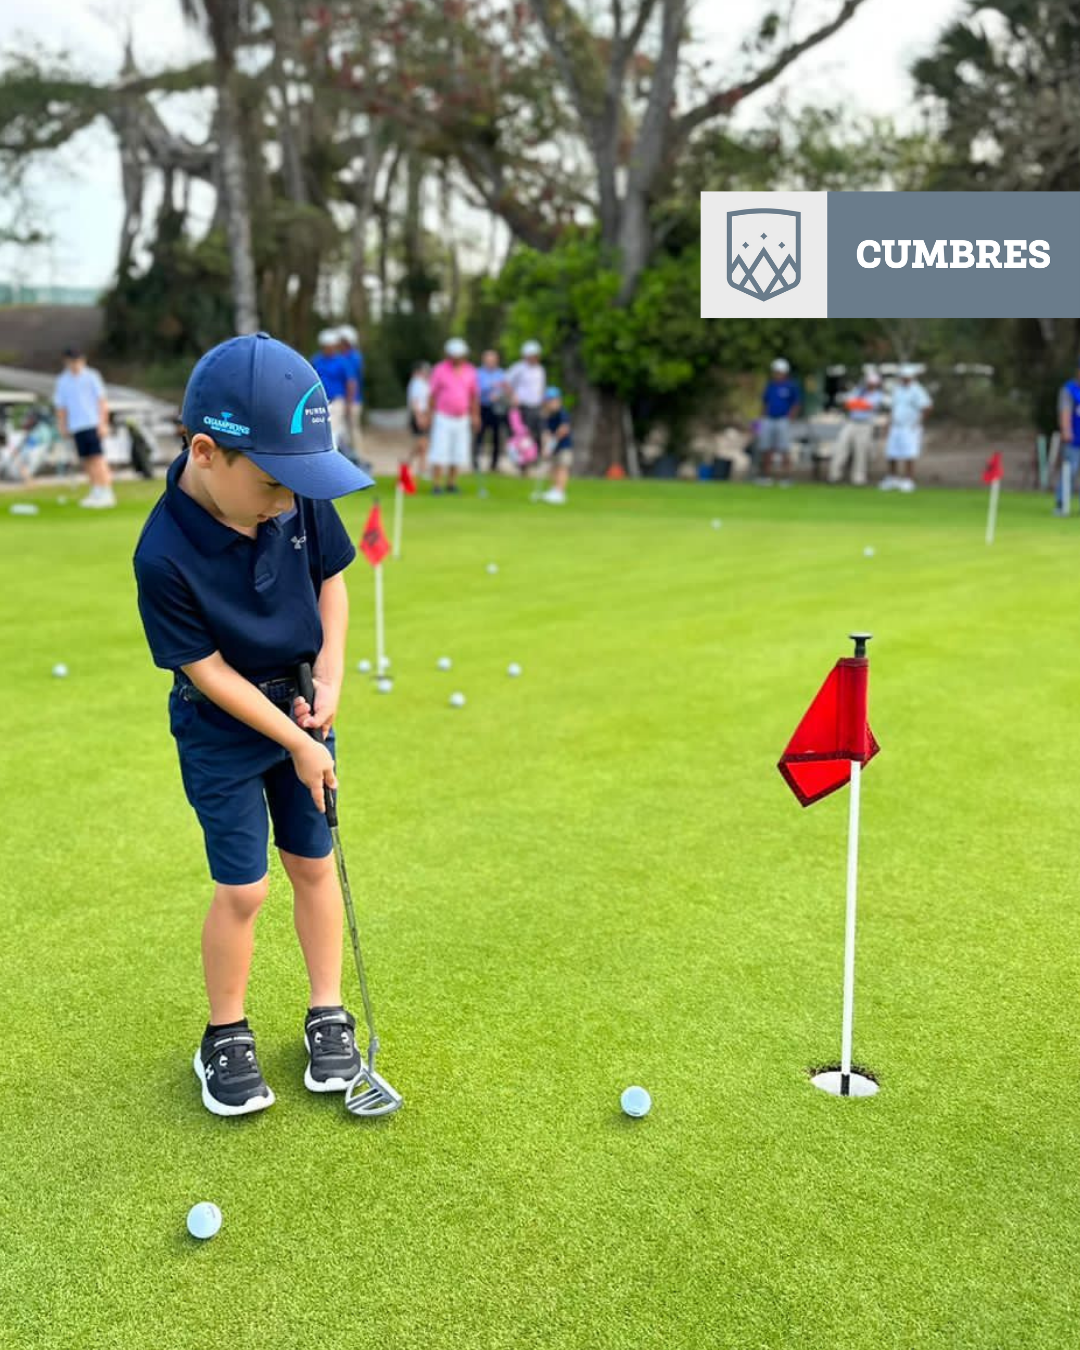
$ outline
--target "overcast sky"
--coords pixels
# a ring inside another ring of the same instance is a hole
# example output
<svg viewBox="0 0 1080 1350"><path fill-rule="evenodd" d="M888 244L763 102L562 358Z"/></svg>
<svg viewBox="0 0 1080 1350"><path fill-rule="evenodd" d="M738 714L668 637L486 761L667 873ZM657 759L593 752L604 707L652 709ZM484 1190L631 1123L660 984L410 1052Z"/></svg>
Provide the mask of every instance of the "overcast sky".
<svg viewBox="0 0 1080 1350"><path fill-rule="evenodd" d="M0 247L0 280L34 284L104 287L112 277L122 211L118 160L108 128L98 125L81 134L33 175L34 193L56 242L31 252ZM891 113L903 122L911 96L908 70L913 60L930 49L938 32L965 7L961 0L865 0L864 6L839 34L793 67L783 82L795 102L847 103L852 112ZM147 72L196 58L202 51L201 39L180 20L180 0L35 0L24 6L0 4L0 55L34 45L71 53L87 73L104 82L118 71L124 33L132 32L137 63ZM732 70L725 54L746 31L746 12L765 13L765 3L736 4L731 0L697 0L692 25L720 72ZM800 0L800 26L833 13L840 0ZM196 100L175 105L193 133L201 122ZM750 121L771 96L766 89L744 106L738 120Z"/></svg>

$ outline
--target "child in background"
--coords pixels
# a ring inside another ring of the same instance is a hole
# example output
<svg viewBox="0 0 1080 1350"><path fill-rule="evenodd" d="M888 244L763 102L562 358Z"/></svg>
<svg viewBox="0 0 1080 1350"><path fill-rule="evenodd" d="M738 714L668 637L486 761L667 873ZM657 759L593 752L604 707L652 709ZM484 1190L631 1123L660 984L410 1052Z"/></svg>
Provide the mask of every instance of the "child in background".
<svg viewBox="0 0 1080 1350"><path fill-rule="evenodd" d="M566 490L572 468L573 456L572 430L569 417L562 403L561 390L555 386L547 386L544 407L543 454L550 458L552 469L552 486L540 496L539 500L552 505L562 505L566 503Z"/></svg>
<svg viewBox="0 0 1080 1350"><path fill-rule="evenodd" d="M413 449L409 459L410 466L416 460L422 479L427 477L428 438L430 425L430 385L431 365L424 361L414 364L407 390L407 402L410 426L413 437Z"/></svg>

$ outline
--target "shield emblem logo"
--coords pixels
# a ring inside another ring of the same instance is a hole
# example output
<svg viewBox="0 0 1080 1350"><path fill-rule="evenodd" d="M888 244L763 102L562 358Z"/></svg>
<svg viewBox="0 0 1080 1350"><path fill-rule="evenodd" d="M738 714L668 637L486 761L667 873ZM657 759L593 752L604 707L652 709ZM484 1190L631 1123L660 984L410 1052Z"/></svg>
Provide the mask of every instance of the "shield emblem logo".
<svg viewBox="0 0 1080 1350"><path fill-rule="evenodd" d="M736 289L763 302L793 289L801 279L800 245L801 212L776 209L749 209L727 212L727 263L729 284Z"/></svg>

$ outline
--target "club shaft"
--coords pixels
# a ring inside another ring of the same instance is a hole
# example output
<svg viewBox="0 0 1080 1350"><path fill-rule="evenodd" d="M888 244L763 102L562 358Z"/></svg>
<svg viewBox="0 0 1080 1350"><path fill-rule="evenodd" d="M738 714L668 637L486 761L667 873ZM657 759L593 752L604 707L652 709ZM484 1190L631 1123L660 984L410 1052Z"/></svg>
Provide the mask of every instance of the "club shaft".
<svg viewBox="0 0 1080 1350"><path fill-rule="evenodd" d="M377 1047L377 1040L370 997L359 939L356 917L338 827L332 825L331 832L335 861L344 904L369 1035L371 1049L369 1056L372 1062L369 1067L373 1067L374 1051Z"/></svg>

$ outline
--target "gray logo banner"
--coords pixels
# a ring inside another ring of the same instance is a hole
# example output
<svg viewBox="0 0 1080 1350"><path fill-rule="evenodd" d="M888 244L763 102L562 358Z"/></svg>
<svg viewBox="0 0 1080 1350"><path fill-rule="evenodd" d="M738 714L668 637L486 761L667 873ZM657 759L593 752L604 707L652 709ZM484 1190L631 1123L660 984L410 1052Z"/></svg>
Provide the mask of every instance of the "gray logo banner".
<svg viewBox="0 0 1080 1350"><path fill-rule="evenodd" d="M1038 317L1056 318L1080 316L1080 193L924 193L856 192L828 194L828 317L940 317L947 318Z"/></svg>

